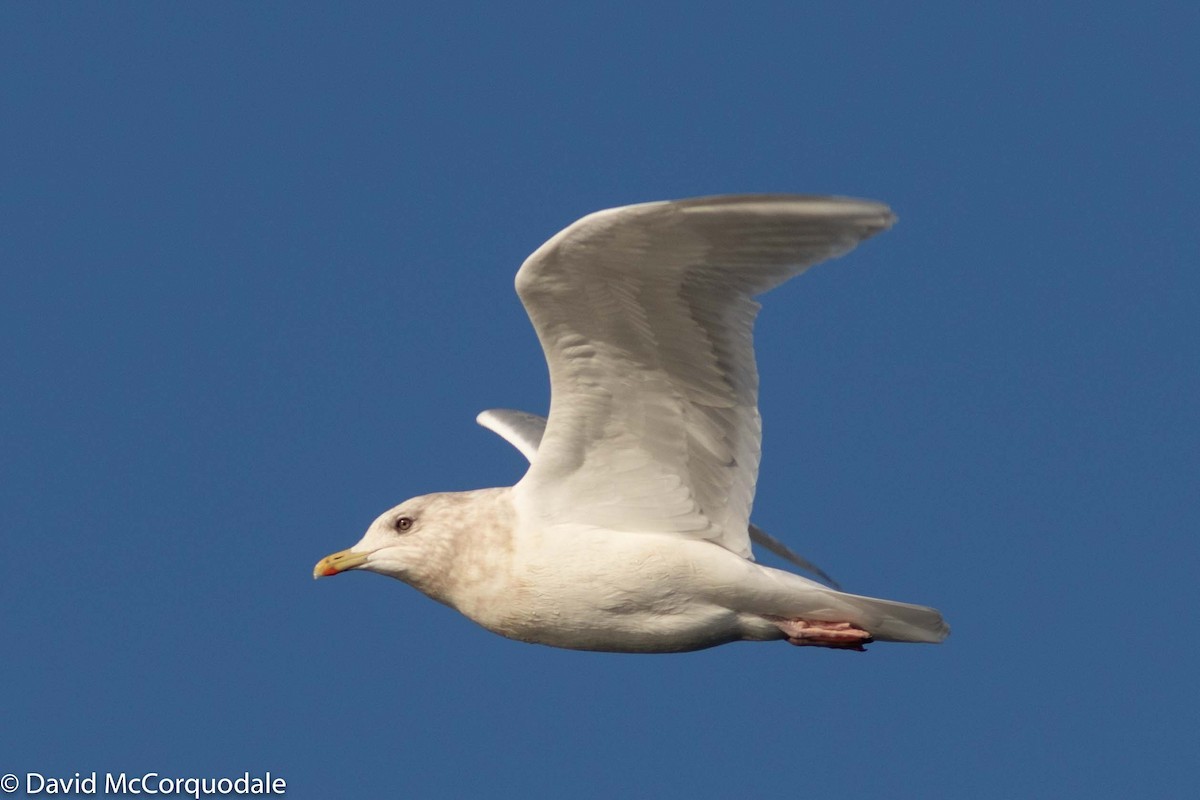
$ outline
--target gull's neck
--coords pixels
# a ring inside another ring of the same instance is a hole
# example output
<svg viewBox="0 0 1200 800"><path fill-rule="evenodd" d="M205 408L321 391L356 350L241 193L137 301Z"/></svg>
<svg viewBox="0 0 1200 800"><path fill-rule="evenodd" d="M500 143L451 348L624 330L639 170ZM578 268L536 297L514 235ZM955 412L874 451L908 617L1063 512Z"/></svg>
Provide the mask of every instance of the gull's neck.
<svg viewBox="0 0 1200 800"><path fill-rule="evenodd" d="M410 584L432 598L469 614L467 606L503 590L511 573L514 545L514 531L517 519L511 496L511 486L444 494L437 522L438 531L419 567L406 578Z"/></svg>

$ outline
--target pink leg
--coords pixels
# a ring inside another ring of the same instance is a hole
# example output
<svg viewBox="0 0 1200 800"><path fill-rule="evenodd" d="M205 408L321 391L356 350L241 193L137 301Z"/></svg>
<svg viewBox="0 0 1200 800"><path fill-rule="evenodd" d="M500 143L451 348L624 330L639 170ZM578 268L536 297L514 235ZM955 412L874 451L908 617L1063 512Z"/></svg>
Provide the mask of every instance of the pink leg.
<svg viewBox="0 0 1200 800"><path fill-rule="evenodd" d="M865 651L864 645L871 643L873 639L869 632L858 626L847 622L833 622L798 619L788 619L769 617L771 621L786 634L788 643L798 646L813 646L860 651Z"/></svg>

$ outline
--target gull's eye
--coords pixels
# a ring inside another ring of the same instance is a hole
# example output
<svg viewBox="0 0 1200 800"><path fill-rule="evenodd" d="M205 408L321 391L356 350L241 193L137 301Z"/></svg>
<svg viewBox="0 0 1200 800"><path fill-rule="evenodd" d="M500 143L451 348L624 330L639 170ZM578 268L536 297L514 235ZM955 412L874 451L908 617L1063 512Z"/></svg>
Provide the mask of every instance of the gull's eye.
<svg viewBox="0 0 1200 800"><path fill-rule="evenodd" d="M395 530L402 533L407 532L413 528L414 521L411 517L401 516L394 523Z"/></svg>

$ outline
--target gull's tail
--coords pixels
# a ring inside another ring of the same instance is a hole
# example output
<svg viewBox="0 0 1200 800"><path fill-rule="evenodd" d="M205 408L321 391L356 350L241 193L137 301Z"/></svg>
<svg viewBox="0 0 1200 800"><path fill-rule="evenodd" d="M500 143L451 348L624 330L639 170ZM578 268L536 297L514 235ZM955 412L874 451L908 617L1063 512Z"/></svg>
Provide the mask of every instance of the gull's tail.
<svg viewBox="0 0 1200 800"><path fill-rule="evenodd" d="M839 593L839 599L856 609L861 615L860 625L872 634L874 639L881 641L928 643L940 643L948 636L950 629L939 611L930 607L843 593Z"/></svg>

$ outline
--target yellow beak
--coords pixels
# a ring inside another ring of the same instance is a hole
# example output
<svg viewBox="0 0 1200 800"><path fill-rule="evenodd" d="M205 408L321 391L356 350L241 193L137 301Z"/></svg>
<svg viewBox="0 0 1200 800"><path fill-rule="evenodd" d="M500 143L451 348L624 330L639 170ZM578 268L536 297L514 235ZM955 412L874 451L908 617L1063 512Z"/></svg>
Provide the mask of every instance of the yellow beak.
<svg viewBox="0 0 1200 800"><path fill-rule="evenodd" d="M344 550L332 554L322 559L315 565L313 573L314 579L335 575L359 567L367 561L369 553L355 552Z"/></svg>

